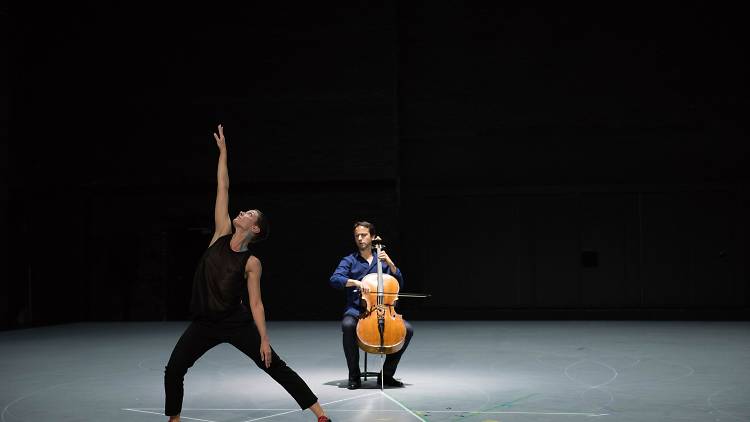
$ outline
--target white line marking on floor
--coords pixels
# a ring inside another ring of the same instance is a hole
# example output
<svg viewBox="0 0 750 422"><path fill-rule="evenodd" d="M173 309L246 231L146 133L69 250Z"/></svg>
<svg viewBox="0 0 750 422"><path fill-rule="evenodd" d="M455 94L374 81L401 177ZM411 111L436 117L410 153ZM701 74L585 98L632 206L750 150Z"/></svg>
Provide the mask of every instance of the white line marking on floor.
<svg viewBox="0 0 750 422"><path fill-rule="evenodd" d="M257 418L251 419L243 422L252 422L260 420L272 418L278 416L285 415L291 413L304 411L300 409L296 409L291 411L287 411L275 414ZM356 399L364 397L371 396L378 393L369 393L367 394L360 395L353 397L347 398L326 403L322 403L321 406L324 406L332 404Z"/></svg>
<svg viewBox="0 0 750 422"><path fill-rule="evenodd" d="M384 391L381 391L382 395L389 399L405 410L412 415L418 419L423 422L427 422L426 420L409 409L393 398Z"/></svg>
<svg viewBox="0 0 750 422"><path fill-rule="evenodd" d="M163 412L161 413L154 412L150 411L138 410L140 409L123 408L122 410L142 413L153 414L161 416L163 416ZM216 422L216 421L194 418L183 416L181 414L180 419L192 420L204 422Z"/></svg>

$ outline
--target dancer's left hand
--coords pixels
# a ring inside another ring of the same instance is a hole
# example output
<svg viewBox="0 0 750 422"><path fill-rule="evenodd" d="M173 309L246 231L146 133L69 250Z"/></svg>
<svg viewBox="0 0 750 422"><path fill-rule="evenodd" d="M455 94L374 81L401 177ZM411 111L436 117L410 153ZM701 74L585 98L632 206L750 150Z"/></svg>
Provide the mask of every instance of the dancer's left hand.
<svg viewBox="0 0 750 422"><path fill-rule="evenodd" d="M265 363L265 367L268 368L270 367L272 359L272 353L270 343L268 340L262 340L260 347L260 353L262 361Z"/></svg>

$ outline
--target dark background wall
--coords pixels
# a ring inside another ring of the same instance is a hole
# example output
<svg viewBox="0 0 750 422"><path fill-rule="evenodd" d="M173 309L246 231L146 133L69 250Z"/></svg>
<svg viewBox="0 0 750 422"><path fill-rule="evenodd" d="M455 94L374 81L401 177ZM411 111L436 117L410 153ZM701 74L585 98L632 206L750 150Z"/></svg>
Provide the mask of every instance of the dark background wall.
<svg viewBox="0 0 750 422"><path fill-rule="evenodd" d="M83 3L12 10L11 113L8 152L7 216L3 215L8 261L2 324L6 328L84 320L185 320L194 265L211 237L217 151L211 133L220 122L226 126L231 183L230 213L256 206L271 216L272 237L256 251L264 262L263 293L269 319L336 319L344 299L326 283L339 258L352 249L351 223L359 218L374 221L406 277L408 291L432 293L430 300L401 300L406 318L547 318L586 317L747 318L750 295L746 282L748 185L745 109L747 105L745 30L736 11L705 3L639 8L565 5L547 8L429 2L351 2L342 7L296 4L202 7Z"/></svg>
<svg viewBox="0 0 750 422"><path fill-rule="evenodd" d="M8 167L8 132L10 113L10 65L11 61L10 46L10 39L11 33L8 12L6 7L0 7L0 31L2 35L0 39L0 49L2 60L0 60L0 77L2 81L0 85L0 233L3 239L8 239L8 212L9 188L8 178L9 174ZM0 297L0 318L3 322L9 319L10 298L8 294L8 248L9 240L0 242L0 274L2 293Z"/></svg>

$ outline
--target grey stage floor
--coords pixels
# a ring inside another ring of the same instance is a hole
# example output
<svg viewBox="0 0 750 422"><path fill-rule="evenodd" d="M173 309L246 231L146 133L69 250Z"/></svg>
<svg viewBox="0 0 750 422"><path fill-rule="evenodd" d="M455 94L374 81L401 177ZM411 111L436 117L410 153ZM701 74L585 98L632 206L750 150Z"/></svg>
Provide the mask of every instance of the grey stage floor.
<svg viewBox="0 0 750 422"><path fill-rule="evenodd" d="M362 390L350 391L343 387L346 376L338 322L269 322L269 331L273 347L309 384L334 421L592 421L750 421L750 324L745 322L459 322L412 321L416 333L396 376L407 384L406 388L378 390L370 380ZM0 403L2 422L29 421L127 421L144 422L166 420L163 414L163 369L173 346L187 323L156 323L86 323L13 331L0 333ZM284 390L230 345L221 345L208 352L187 375L183 421L313 421L312 412L301 412ZM380 358L370 356L370 367L380 367Z"/></svg>

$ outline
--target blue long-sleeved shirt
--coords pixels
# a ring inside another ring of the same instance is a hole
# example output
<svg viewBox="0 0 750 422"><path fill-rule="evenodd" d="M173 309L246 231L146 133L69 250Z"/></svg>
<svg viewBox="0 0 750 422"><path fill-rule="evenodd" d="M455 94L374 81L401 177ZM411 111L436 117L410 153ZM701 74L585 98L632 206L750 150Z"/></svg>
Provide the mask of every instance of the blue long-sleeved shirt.
<svg viewBox="0 0 750 422"><path fill-rule="evenodd" d="M346 287L347 279L361 280L368 274L373 273L377 273L377 268L376 264L379 260L373 255L373 259L371 264L360 255L358 251L353 252L353 253L342 258L336 269L330 278L330 283L332 287L346 290L346 306L344 311L344 315L350 315L355 317L359 317L361 310L361 298L360 293L355 286ZM391 275L396 278L399 283L400 289L403 289L404 283L400 269L397 267L396 272L392 273L387 263L381 261L382 269L383 273Z"/></svg>

